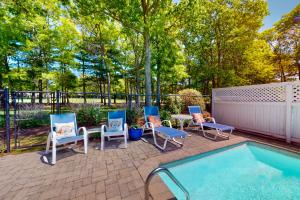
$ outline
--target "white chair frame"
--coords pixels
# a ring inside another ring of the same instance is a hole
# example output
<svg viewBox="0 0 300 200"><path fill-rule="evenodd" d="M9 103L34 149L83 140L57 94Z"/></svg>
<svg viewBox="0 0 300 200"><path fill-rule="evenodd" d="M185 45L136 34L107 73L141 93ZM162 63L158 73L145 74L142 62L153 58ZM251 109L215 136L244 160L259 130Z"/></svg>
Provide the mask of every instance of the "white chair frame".
<svg viewBox="0 0 300 200"><path fill-rule="evenodd" d="M155 128L153 124L154 123L148 122L147 121L143 127L143 133L146 130L151 130L152 132L154 142L157 147L162 150L165 150L167 145L167 142L172 140L172 141L181 146L183 146L183 142L180 142L178 141L174 138L172 138L163 134L160 134L162 138L164 138L165 139L163 145L164 146L162 146L157 143L156 136L156 131L159 135L159 132L155 130ZM170 128L172 128L172 125L170 120L163 120L162 123L167 122Z"/></svg>
<svg viewBox="0 0 300 200"><path fill-rule="evenodd" d="M74 142L75 145L77 145L77 141L83 140L80 138L78 138L78 136L81 130L83 131L84 149L84 153L87 154L88 148L88 136L87 131L85 127L79 127L76 132L76 136L68 137L68 140L64 143L62 143L58 142L55 131L51 130L51 131L48 135L46 148L46 152L44 153L48 154L50 150L50 144L52 141L52 159L51 164L54 165L56 164L56 151L60 149L57 148L57 143L59 143L59 145L61 145Z"/></svg>
<svg viewBox="0 0 300 200"><path fill-rule="evenodd" d="M124 144L126 149L127 147L128 130L128 126L127 123L124 123L124 130L120 131L118 131L110 132L107 127L107 125L102 125L101 128L101 150L104 150L105 141L105 137L108 137L108 140L111 140L110 136L119 136L124 137ZM120 139L120 137L116 138L119 139Z"/></svg>

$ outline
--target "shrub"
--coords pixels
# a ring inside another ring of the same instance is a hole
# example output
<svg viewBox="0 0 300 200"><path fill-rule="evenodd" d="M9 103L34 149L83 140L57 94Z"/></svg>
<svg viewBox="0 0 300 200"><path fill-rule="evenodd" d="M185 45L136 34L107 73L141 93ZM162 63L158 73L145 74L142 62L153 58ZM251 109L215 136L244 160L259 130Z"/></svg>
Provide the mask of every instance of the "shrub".
<svg viewBox="0 0 300 200"><path fill-rule="evenodd" d="M132 108L134 109L129 110L131 109L127 109L126 114L126 120L129 126L135 124L141 125L138 122L140 118L143 118L143 110L140 108Z"/></svg>
<svg viewBox="0 0 300 200"><path fill-rule="evenodd" d="M25 105L27 106L23 106L23 110L20 110L17 118L18 120L18 124L19 128L23 129L39 127L46 125L49 125L50 123L49 113L43 110L43 107L40 107L39 109L38 105Z"/></svg>
<svg viewBox="0 0 300 200"><path fill-rule="evenodd" d="M104 113L103 111L102 113L100 107L86 106L88 107L83 107L79 108L76 112L77 112L77 119L78 123L79 123L85 126L90 126L99 125L101 121L101 119L105 118Z"/></svg>
<svg viewBox="0 0 300 200"><path fill-rule="evenodd" d="M205 103L202 94L198 91L194 89L185 89L178 92L182 100L183 107L182 108L184 109L182 109L184 113L188 113L188 106L195 105L199 105L203 111L204 109L205 111Z"/></svg>
<svg viewBox="0 0 300 200"><path fill-rule="evenodd" d="M168 96L164 101L164 103L163 110L167 111L173 114L177 114L181 113L182 109L182 99L180 97L176 96Z"/></svg>
<svg viewBox="0 0 300 200"><path fill-rule="evenodd" d="M169 111L165 110L161 110L160 112L160 116L161 120L170 120L171 118L171 114L173 114Z"/></svg>

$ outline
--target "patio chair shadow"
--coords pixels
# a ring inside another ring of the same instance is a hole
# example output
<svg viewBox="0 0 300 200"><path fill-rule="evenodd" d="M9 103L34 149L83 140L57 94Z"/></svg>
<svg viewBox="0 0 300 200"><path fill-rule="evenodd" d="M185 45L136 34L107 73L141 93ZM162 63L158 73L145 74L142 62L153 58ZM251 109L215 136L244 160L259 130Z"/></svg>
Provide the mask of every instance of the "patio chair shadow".
<svg viewBox="0 0 300 200"><path fill-rule="evenodd" d="M57 151L57 161L70 157L71 157L77 154L84 154L84 152L80 150L75 150L74 148L68 147L70 148L65 148L58 150ZM44 164L53 165L51 164L52 158L52 153L50 152L47 154L46 155L44 151L40 152L37 153L41 156L40 159ZM78 148L79 147L75 148L78 149Z"/></svg>
<svg viewBox="0 0 300 200"><path fill-rule="evenodd" d="M192 133L192 136L198 136L203 137L203 138L208 140L211 141L215 142L219 142L223 141L228 140L227 138L217 137L216 140L214 140L204 137L202 132L197 129L199 128L193 128L195 127L187 129L189 133ZM213 136L217 133L216 132L215 130L211 130L205 129L208 134L212 136ZM234 135L234 134L235 133L231 134Z"/></svg>
<svg viewBox="0 0 300 200"><path fill-rule="evenodd" d="M104 150L109 149L117 149L122 148L120 149L125 149L125 145L123 140L115 140L111 139L113 140L107 141L106 139L105 144ZM96 146L95 144L96 149L99 149L100 151L100 144L99 142Z"/></svg>

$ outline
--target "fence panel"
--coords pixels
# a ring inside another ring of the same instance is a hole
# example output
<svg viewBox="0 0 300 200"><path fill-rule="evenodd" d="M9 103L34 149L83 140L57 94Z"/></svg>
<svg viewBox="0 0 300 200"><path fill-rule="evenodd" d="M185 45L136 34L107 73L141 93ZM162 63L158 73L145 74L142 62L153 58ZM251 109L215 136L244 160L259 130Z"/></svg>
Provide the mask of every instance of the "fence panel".
<svg viewBox="0 0 300 200"><path fill-rule="evenodd" d="M49 132L49 114L56 113L75 112L77 116L77 120L80 125L91 127L97 127L106 122L107 112L111 110L120 109L133 109L128 112L128 120L136 124L139 118L143 118L143 110L145 95L143 94L111 94L111 106L108 106L108 95L94 92L71 92L49 91L10 91L10 94L7 88L6 90L0 90L0 152L4 151L9 152L11 143L15 149L31 148L38 146L45 145L46 140ZM172 96L178 97L180 95L174 94L168 94L166 95L161 95L161 110L165 108L167 97ZM156 106L156 95L152 95L152 104ZM204 96L209 109L210 96ZM165 112L166 118L169 113Z"/></svg>
<svg viewBox="0 0 300 200"><path fill-rule="evenodd" d="M212 102L213 100L213 115L219 123L224 123L235 126L237 129L249 131L263 134L279 138L283 138L287 140L287 142L293 141L300 142L300 81L291 82L267 84L259 85L213 89Z"/></svg>
<svg viewBox="0 0 300 200"><path fill-rule="evenodd" d="M18 148L29 147L44 144L46 140L49 131L48 127L49 123L49 114L54 113L55 111L55 92L33 91L12 91L11 94L13 110L14 140L14 148Z"/></svg>
<svg viewBox="0 0 300 200"><path fill-rule="evenodd" d="M4 90L0 90L0 153L4 152L6 148L5 141L6 130L5 128L6 124L5 115L5 101Z"/></svg>

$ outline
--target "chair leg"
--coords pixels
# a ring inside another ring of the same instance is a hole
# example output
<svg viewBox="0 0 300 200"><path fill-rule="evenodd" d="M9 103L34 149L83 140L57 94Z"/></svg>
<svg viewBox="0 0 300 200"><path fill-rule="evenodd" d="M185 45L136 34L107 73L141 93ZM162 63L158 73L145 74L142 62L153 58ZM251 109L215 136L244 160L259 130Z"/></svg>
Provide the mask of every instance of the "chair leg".
<svg viewBox="0 0 300 200"><path fill-rule="evenodd" d="M49 152L51 140L51 133L49 133L47 140L46 148L46 152L44 153L48 154Z"/></svg>
<svg viewBox="0 0 300 200"><path fill-rule="evenodd" d="M166 138L164 142L164 144L162 148L162 150L165 150L168 140L168 138Z"/></svg>
<svg viewBox="0 0 300 200"><path fill-rule="evenodd" d="M101 136L101 150L104 150L104 144L105 138L104 137L104 133L102 133Z"/></svg>
<svg viewBox="0 0 300 200"><path fill-rule="evenodd" d="M126 134L125 132L124 137L125 148L127 148L127 132Z"/></svg>
<svg viewBox="0 0 300 200"><path fill-rule="evenodd" d="M88 148L88 138L86 134L84 136L84 153L87 154ZM76 142L77 144L77 141Z"/></svg>
<svg viewBox="0 0 300 200"><path fill-rule="evenodd" d="M180 142L178 141L174 138L171 139L175 142L175 143L181 145L179 146L183 146L183 142ZM184 139L183 140L184 142Z"/></svg>
<svg viewBox="0 0 300 200"><path fill-rule="evenodd" d="M152 129L153 137L154 142L156 146L160 149L164 151L165 149L169 138L166 137L164 142L163 146L159 145L157 142L154 129Z"/></svg>
<svg viewBox="0 0 300 200"><path fill-rule="evenodd" d="M54 140L52 143L52 163L53 165L56 164L56 143Z"/></svg>

